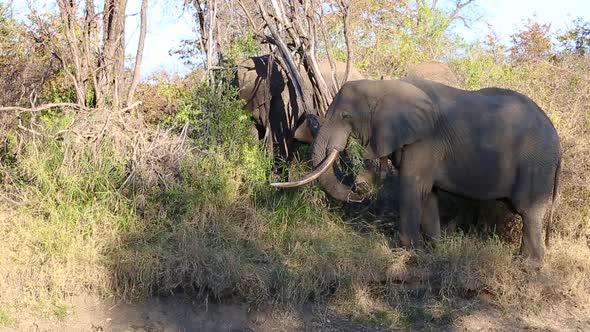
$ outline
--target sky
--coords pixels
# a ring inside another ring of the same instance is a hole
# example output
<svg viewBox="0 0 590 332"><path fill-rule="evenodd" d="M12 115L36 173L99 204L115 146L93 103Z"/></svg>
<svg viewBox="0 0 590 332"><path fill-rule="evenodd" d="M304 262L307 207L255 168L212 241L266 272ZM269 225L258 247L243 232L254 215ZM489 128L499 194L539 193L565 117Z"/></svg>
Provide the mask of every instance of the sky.
<svg viewBox="0 0 590 332"><path fill-rule="evenodd" d="M508 42L512 33L517 29L522 26L526 19L535 16L537 20L543 23L550 23L553 31L565 30L574 18L581 17L586 21L590 21L590 0L477 0L470 11L482 19L472 23L468 29L461 24L456 25L455 32L468 41L472 41L485 36L491 26L501 41ZM176 56L168 54L170 50L178 47L182 39L194 38L194 22L190 14L183 12L182 6L183 0L149 0L148 29L142 65L142 77L146 79L151 73L163 69L171 73L183 74L189 71ZM139 15L131 15L140 13L141 0L128 0L128 24L126 40L128 53L134 56L139 32ZM13 0L13 4L16 9L16 14L25 12L27 8L27 0ZM31 0L36 6L50 8L54 7L55 0ZM440 3L448 2L451 0L441 0ZM9 0L0 0L3 3Z"/></svg>

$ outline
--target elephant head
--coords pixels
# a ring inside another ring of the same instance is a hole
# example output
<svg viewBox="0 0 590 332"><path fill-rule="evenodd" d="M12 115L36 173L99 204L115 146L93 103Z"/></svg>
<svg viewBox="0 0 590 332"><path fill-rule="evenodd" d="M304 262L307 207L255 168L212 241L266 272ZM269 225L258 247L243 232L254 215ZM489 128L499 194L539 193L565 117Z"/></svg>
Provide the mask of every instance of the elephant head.
<svg viewBox="0 0 590 332"><path fill-rule="evenodd" d="M259 138L265 137L272 138L272 142L278 147L279 158L288 160L291 153L294 141L306 143L312 143L314 137L319 129L319 125L310 127L305 114L298 109L294 87L288 76L276 62L271 62L269 55L250 57L238 64L237 81L240 88L240 98L246 102L246 109L250 110L257 129ZM346 64L341 62L334 62L334 72L329 62L323 61L318 64L321 74L329 89L336 92L343 80L346 69ZM349 80L357 80L365 78L353 66L350 71ZM305 70L301 66L300 71Z"/></svg>
<svg viewBox="0 0 590 332"><path fill-rule="evenodd" d="M283 183L272 183L277 187L291 187L300 186L319 178L320 185L334 198L345 201L361 201L362 197L336 179L334 168L338 167L334 163L340 153L346 148L349 137L353 135L365 148L365 157L369 159L378 159L390 156L404 146L412 143L428 134L433 128L437 114L436 110L431 100L424 92L413 85L400 80L392 81L374 80L363 80L345 83L330 106L326 120L314 142L313 149L313 159L314 171L299 181Z"/></svg>
<svg viewBox="0 0 590 332"><path fill-rule="evenodd" d="M245 108L253 113L250 114L259 130L267 123L270 111L270 105L273 97L281 95L285 89L286 84L284 76L275 62L270 69L270 58L267 54L266 56L251 57L238 64L237 77L237 83L239 87L239 97L246 102Z"/></svg>

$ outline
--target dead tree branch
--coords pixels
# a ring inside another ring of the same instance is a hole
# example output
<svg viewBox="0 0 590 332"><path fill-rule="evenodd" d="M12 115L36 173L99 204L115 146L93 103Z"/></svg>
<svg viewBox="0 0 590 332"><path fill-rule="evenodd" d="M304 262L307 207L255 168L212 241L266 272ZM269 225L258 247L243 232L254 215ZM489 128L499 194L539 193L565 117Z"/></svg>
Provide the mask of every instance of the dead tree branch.
<svg viewBox="0 0 590 332"><path fill-rule="evenodd" d="M338 2L342 13L343 25L343 31L345 40L347 55L347 59L345 73L343 80L339 86L341 87L343 84L347 82L349 78L353 55L352 44L350 33L350 8L351 0L339 0Z"/></svg>
<svg viewBox="0 0 590 332"><path fill-rule="evenodd" d="M321 74L316 55L317 49L317 35L322 14L318 14L321 4L314 0L271 0L268 9L261 0L255 0L257 7L257 14L264 20L266 34L263 34L255 24L251 14L244 5L243 0L239 0L239 4L244 11L252 27L262 40L276 47L280 53L280 57L277 62L285 65L286 71L294 86L298 101L302 104L302 108L306 113L323 116L327 110L329 104L335 95L335 91L328 89L328 85Z"/></svg>
<svg viewBox="0 0 590 332"><path fill-rule="evenodd" d="M86 111L90 109L88 108L76 103L49 103L51 104L46 104L38 106L33 108L17 107L0 107L0 112L16 111L21 112L40 112L48 109L61 107L74 109L75 110L81 110Z"/></svg>
<svg viewBox="0 0 590 332"><path fill-rule="evenodd" d="M213 83L214 77L214 68L219 66L219 60L220 58L217 37L218 39L218 5L217 0L194 0L193 5L196 11L198 24L200 32L200 40L199 38L200 49L203 53L205 57L205 67L206 73L205 77Z"/></svg>
<svg viewBox="0 0 590 332"><path fill-rule="evenodd" d="M138 43L138 47L136 56L134 69L133 73L133 77L128 93L126 105L130 105L134 98L135 91L139 82L140 75L140 71L143 55L145 40L147 29L147 18L148 0L142 0L141 11L140 34Z"/></svg>

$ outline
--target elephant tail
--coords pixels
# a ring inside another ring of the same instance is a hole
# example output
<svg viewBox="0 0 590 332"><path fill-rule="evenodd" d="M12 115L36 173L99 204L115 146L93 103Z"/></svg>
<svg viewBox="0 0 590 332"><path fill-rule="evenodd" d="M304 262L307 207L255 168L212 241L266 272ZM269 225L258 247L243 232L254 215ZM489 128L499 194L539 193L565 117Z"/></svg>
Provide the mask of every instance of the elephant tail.
<svg viewBox="0 0 590 332"><path fill-rule="evenodd" d="M546 226L545 246L548 248L552 230L552 226L554 210L555 205L558 192L561 167L561 156L560 156L555 172L551 206L550 211L549 219Z"/></svg>

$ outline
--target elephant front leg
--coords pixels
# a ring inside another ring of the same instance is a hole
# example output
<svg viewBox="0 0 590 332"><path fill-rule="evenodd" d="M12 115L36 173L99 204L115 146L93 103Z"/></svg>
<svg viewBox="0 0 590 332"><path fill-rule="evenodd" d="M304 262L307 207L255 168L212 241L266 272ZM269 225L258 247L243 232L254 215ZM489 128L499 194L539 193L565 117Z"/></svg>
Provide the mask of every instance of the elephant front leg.
<svg viewBox="0 0 590 332"><path fill-rule="evenodd" d="M417 247L420 237L420 226L422 214L422 208L425 195L419 190L419 186L413 181L406 176L402 176L400 187L400 204L399 208L400 218L400 238L402 246L409 249Z"/></svg>
<svg viewBox="0 0 590 332"><path fill-rule="evenodd" d="M420 239L420 227L422 220L423 209L425 206L428 210L426 217L429 219L438 218L438 212L433 214L434 209L437 209L436 197L428 198L431 194L433 186L433 170L436 169L436 163L431 148L431 144L428 140L424 140L419 143L413 144L403 149L403 156L401 156L399 173L400 179L400 204L399 208L400 220L400 236L402 245L407 248L416 248ZM428 225L429 231L433 228Z"/></svg>

